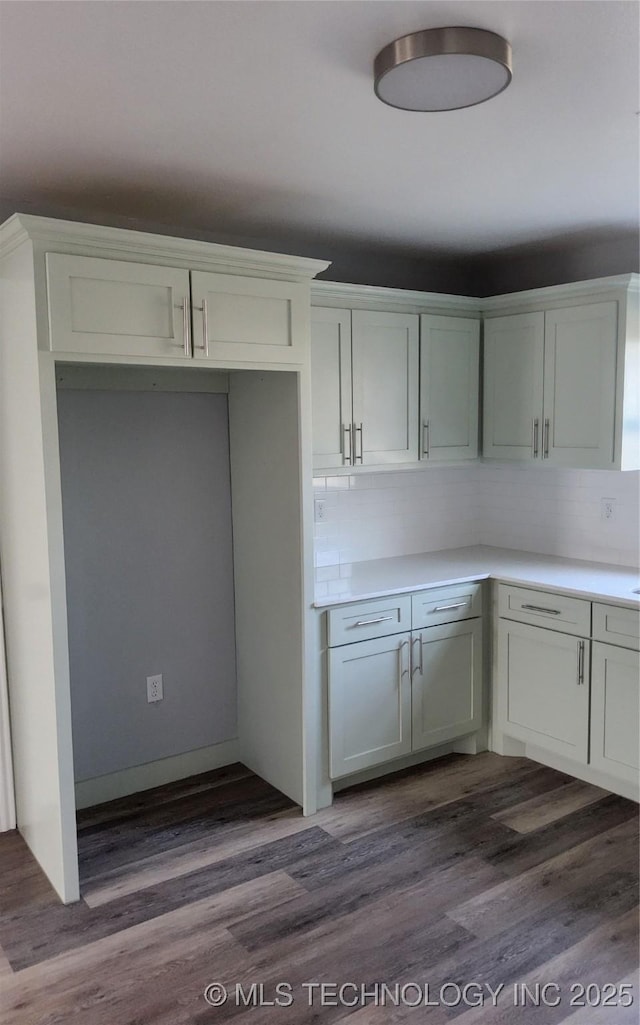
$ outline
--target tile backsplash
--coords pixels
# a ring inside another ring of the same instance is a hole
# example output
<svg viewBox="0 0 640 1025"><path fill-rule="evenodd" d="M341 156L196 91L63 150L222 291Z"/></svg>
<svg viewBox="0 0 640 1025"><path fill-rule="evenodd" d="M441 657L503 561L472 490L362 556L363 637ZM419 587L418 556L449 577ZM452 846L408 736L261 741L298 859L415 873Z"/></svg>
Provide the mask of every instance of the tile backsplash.
<svg viewBox="0 0 640 1025"><path fill-rule="evenodd" d="M324 503L320 520L316 507L315 558L320 593L339 593L342 567L352 562L476 544L484 544L589 560L634 566L640 562L640 473L503 466L487 463L456 467L430 467L423 471L401 471L314 478L314 498ZM614 499L614 517L608 521L601 517L602 498Z"/></svg>

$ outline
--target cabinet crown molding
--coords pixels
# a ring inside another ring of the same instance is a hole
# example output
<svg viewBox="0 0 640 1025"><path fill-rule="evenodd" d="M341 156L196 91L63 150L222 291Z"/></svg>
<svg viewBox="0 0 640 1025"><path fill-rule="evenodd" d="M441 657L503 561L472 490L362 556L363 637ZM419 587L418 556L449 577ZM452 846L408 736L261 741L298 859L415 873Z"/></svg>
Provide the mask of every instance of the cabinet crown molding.
<svg viewBox="0 0 640 1025"><path fill-rule="evenodd" d="M103 226L16 213L0 226L0 259L27 240L58 249L63 246L65 251L90 256L158 260L162 262L169 261L229 273L237 273L295 281L307 281L330 266L330 262L313 259L151 233L135 230Z"/></svg>
<svg viewBox="0 0 640 1025"><path fill-rule="evenodd" d="M334 282L322 280L312 282L311 297L312 305L321 306L335 303L348 308L379 309L383 311L397 310L404 312L451 313L455 311L473 316L479 314L483 300L473 297L451 294Z"/></svg>

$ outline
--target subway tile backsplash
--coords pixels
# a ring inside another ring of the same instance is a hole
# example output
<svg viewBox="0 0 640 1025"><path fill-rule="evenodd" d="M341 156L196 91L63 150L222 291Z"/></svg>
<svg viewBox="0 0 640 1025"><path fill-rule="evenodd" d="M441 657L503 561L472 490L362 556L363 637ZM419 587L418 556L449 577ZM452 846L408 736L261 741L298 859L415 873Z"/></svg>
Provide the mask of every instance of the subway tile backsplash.
<svg viewBox="0 0 640 1025"><path fill-rule="evenodd" d="M349 563L467 545L484 544L636 567L640 561L640 473L503 466L488 463L457 467L430 467L424 471L384 472L348 476L322 477L314 479L315 497L325 501L324 519L315 523L315 554L319 587L323 595L339 593ZM601 518L602 498L615 500L614 516L609 522Z"/></svg>

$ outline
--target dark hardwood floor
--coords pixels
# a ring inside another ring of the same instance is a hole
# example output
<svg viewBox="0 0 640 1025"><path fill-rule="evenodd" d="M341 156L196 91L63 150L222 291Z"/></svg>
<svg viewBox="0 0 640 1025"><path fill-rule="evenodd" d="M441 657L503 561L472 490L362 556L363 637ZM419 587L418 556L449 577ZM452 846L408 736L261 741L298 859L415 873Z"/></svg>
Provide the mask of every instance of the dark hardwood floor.
<svg viewBox="0 0 640 1025"><path fill-rule="evenodd" d="M307 820L284 796L238 765L79 813L78 828L83 900L72 906L62 907L16 832L0 835L0 1019L4 1025L205 1025L227 1021L308 1024L348 1020L348 1025L460 1021L460 1025L625 1025L638 1022L638 818L635 804L526 760L485 754L474 757L455 755L338 794L333 807ZM215 982L227 987L227 1002L213 1007L204 997L205 988Z"/></svg>

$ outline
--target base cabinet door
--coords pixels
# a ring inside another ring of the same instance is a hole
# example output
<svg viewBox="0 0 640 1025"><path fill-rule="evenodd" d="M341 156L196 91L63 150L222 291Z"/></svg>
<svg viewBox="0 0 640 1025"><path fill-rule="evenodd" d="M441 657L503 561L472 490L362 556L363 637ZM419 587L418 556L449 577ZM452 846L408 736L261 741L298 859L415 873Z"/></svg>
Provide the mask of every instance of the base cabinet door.
<svg viewBox="0 0 640 1025"><path fill-rule="evenodd" d="M637 785L640 766L640 732L639 728L640 712L640 653L628 649L594 641L592 659L591 765Z"/></svg>
<svg viewBox="0 0 640 1025"><path fill-rule="evenodd" d="M189 272L183 269L54 253L48 253L46 258L49 307L50 347L55 352L82 353L93 355L161 357L190 357L190 295Z"/></svg>
<svg viewBox="0 0 640 1025"><path fill-rule="evenodd" d="M336 778L400 757L411 752L410 633L404 633L329 649L329 702L330 776Z"/></svg>
<svg viewBox="0 0 640 1025"><path fill-rule="evenodd" d="M412 723L413 750L418 750L459 737L480 728L482 721L482 620L476 619L454 624L432 627L413 634Z"/></svg>
<svg viewBox="0 0 640 1025"><path fill-rule="evenodd" d="M587 763L589 735L589 674L590 642L581 638L506 620L500 620L498 636L498 726L509 736L582 763Z"/></svg>

